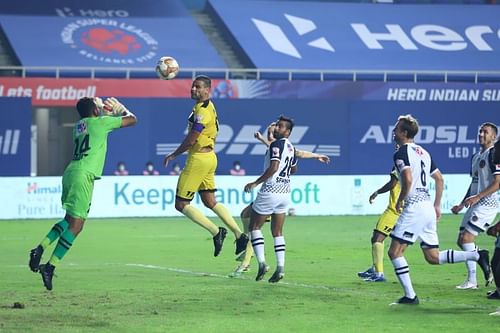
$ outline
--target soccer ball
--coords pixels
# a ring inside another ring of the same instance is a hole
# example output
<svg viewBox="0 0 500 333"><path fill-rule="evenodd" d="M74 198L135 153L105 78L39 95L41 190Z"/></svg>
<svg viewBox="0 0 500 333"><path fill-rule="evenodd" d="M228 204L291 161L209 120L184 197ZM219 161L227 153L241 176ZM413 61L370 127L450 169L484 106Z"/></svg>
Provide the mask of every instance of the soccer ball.
<svg viewBox="0 0 500 333"><path fill-rule="evenodd" d="M159 78L165 80L170 80L174 78L175 78L179 71L179 67L178 63L175 58L168 56L164 56L159 59L159 60L156 66L156 72Z"/></svg>

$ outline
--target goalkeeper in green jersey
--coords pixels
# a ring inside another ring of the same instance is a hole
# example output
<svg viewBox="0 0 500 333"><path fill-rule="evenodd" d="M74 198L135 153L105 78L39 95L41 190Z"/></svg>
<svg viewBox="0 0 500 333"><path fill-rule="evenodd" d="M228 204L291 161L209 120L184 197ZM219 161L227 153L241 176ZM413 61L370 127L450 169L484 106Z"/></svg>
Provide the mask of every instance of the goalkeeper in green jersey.
<svg viewBox="0 0 500 333"><path fill-rule="evenodd" d="M72 159L64 172L62 180L62 205L66 212L65 217L54 225L38 246L30 251L29 267L34 272L40 272L45 288L52 291L52 279L56 267L71 247L75 239L81 231L89 212L94 186L94 181L101 177L106 155L108 134L115 129L135 125L137 121L135 115L131 112L116 99L112 97L103 102L99 97L92 98L85 97L78 100L76 107L81 119L74 125L73 132L74 150ZM45 249L56 240L58 240L56 247L47 263L40 265L41 258Z"/></svg>

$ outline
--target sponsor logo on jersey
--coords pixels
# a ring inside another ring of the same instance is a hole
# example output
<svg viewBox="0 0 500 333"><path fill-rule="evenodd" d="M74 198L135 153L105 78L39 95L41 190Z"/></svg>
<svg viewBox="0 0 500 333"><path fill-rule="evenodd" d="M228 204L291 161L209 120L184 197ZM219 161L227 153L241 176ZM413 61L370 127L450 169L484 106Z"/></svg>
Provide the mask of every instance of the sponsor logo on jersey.
<svg viewBox="0 0 500 333"><path fill-rule="evenodd" d="M79 135L87 132L87 124L85 122L81 121L82 122L77 123L76 128L77 135Z"/></svg>

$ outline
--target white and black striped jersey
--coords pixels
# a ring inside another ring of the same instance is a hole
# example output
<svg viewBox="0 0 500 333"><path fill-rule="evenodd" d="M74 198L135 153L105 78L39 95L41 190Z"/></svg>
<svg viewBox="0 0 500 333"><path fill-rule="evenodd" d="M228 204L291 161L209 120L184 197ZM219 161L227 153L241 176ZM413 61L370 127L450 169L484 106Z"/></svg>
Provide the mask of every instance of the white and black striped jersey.
<svg viewBox="0 0 500 333"><path fill-rule="evenodd" d="M422 147L414 143L407 143L409 144L402 145L394 155L394 162L399 174L404 170L410 168L412 176L412 183L404 204L405 206L422 201L430 201L431 198L429 192L430 180L432 174L438 170L429 153Z"/></svg>
<svg viewBox="0 0 500 333"><path fill-rule="evenodd" d="M493 160L494 150L492 146L482 152L478 152L472 157L471 170L472 183L471 188L470 195L478 194L484 190L494 181L495 175L500 175L500 164L494 164ZM479 205L495 207L498 207L498 202L497 191L480 199L478 203Z"/></svg>
<svg viewBox="0 0 500 333"><path fill-rule="evenodd" d="M264 165L264 171L268 168L273 160L279 161L279 166L277 171L263 183L260 189L260 192L265 193L291 193L290 182L290 176L291 168L297 164L297 160L295 156L295 148L287 138L282 138L271 143L270 147L266 153Z"/></svg>

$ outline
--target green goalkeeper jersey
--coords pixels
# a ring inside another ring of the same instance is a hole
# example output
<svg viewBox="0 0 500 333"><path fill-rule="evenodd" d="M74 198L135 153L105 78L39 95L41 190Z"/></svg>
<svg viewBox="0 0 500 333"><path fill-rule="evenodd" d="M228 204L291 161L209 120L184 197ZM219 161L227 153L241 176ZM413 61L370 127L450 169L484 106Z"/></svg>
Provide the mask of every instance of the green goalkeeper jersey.
<svg viewBox="0 0 500 333"><path fill-rule="evenodd" d="M107 150L107 138L109 133L115 129L120 128L122 121L121 117L101 116L103 117L89 117L81 119L75 125L73 129L73 137L74 145L73 158L66 170L70 170L78 169L86 171L94 175L95 178L99 178L102 174Z"/></svg>

